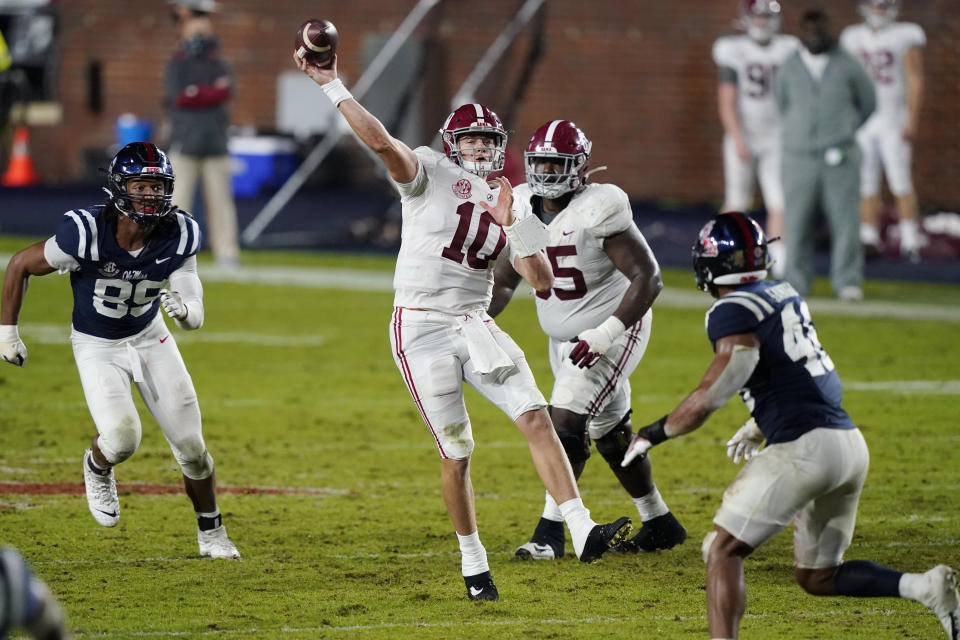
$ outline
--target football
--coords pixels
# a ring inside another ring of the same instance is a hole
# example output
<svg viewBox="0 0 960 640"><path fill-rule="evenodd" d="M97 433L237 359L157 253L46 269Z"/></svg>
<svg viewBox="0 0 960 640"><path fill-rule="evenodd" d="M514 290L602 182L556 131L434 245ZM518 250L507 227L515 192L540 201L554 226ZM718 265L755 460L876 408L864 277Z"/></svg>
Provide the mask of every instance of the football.
<svg viewBox="0 0 960 640"><path fill-rule="evenodd" d="M333 57L336 52L339 38L336 27L329 20L317 19L310 19L303 23L296 33L295 52L298 57L322 68L328 68L332 65Z"/></svg>

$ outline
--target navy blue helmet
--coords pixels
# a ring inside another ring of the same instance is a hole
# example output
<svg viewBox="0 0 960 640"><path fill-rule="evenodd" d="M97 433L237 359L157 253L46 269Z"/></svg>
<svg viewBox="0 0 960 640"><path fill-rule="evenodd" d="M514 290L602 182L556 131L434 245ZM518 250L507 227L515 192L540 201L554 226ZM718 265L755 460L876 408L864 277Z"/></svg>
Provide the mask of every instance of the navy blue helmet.
<svg viewBox="0 0 960 640"><path fill-rule="evenodd" d="M166 154L150 142L133 142L120 149L111 162L108 169L108 186L109 202L115 206L119 212L133 219L137 224L152 225L176 208L172 203L172 197L175 179L172 166ZM163 181L164 191L163 195L129 194L127 184L132 179L146 179L147 177Z"/></svg>
<svg viewBox="0 0 960 640"><path fill-rule="evenodd" d="M732 286L765 279L770 263L766 237L759 224L746 214L738 212L721 213L708 221L700 230L697 242L692 249L693 265L697 286L704 291L714 292L716 285Z"/></svg>

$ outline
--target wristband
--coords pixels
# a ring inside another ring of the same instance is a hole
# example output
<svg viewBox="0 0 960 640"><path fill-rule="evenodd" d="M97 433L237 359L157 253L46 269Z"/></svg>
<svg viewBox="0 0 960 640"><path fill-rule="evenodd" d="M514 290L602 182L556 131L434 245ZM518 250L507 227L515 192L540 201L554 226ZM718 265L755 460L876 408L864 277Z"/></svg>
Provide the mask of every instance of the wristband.
<svg viewBox="0 0 960 640"><path fill-rule="evenodd" d="M665 424L668 416L665 415L657 421L639 430L637 435L649 441L652 445L656 445L666 441L668 437L665 432Z"/></svg>
<svg viewBox="0 0 960 640"><path fill-rule="evenodd" d="M605 332L609 337L612 344L626 329L626 327L622 321L614 315L612 315L596 328Z"/></svg>
<svg viewBox="0 0 960 640"><path fill-rule="evenodd" d="M520 257L524 258L534 254L543 249L549 242L549 233L545 225L535 215L529 215L514 221L512 225L504 226L503 229L512 248Z"/></svg>
<svg viewBox="0 0 960 640"><path fill-rule="evenodd" d="M325 84L321 85L321 88L331 101L335 107L345 100L354 98L350 92L339 78L335 78L335 79Z"/></svg>
<svg viewBox="0 0 960 640"><path fill-rule="evenodd" d="M0 325L0 341L5 342L15 342L19 340L18 325L14 324L15 325Z"/></svg>

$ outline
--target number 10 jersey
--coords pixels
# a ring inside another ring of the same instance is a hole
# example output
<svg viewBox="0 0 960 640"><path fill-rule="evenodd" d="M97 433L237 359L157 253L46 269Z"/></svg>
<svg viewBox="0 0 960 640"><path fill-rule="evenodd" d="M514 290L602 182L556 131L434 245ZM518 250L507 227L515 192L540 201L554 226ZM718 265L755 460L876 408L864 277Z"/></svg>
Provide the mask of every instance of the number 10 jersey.
<svg viewBox="0 0 960 640"><path fill-rule="evenodd" d="M483 179L464 170L440 153L427 147L419 147L414 151L419 161L418 175L411 183L396 185L401 194L402 214L401 247L398 256L394 280L395 298L393 306L437 311L457 315L488 307L491 299L493 279L492 267L497 257L507 245L506 235L490 214L476 203L482 201L495 205L499 191L490 189Z"/></svg>

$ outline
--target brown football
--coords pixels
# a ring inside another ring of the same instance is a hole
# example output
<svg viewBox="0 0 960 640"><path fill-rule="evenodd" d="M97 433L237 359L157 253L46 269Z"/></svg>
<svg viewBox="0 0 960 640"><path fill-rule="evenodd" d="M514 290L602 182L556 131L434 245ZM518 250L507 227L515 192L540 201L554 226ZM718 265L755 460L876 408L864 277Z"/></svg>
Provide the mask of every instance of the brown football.
<svg viewBox="0 0 960 640"><path fill-rule="evenodd" d="M336 52L339 39L337 29L330 21L321 19L310 19L303 23L296 33L295 46L296 56L322 68L328 68L332 65L333 57Z"/></svg>

